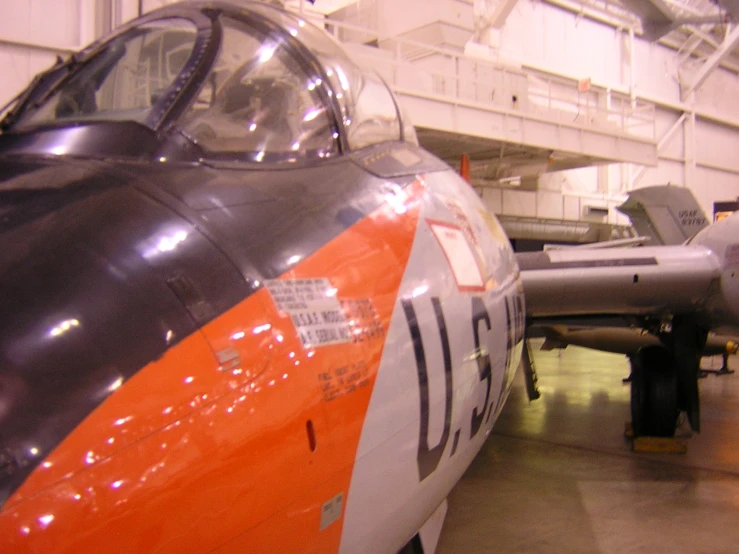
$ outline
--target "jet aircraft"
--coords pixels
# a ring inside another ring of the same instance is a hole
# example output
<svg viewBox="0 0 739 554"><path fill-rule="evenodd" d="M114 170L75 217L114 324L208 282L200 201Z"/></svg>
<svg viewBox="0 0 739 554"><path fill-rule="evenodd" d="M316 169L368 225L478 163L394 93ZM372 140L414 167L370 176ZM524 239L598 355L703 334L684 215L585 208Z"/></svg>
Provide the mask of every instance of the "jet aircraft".
<svg viewBox="0 0 739 554"><path fill-rule="evenodd" d="M626 201L616 209L627 215L639 236L632 239L622 239L565 247L557 246L552 248L612 248L620 246L637 246L646 242L650 245L679 245L690 239L698 232L708 226L708 219L689 188L666 185L657 185L640 188L630 192ZM664 338L639 327L640 320L630 321L628 317L620 320L606 321L611 325L601 327L593 326L594 321L584 322L563 320L555 323L550 317L545 324L531 324L527 327L526 338L541 334L546 337L541 350L551 350L555 348L565 348L570 344L609 352L626 354L631 360L639 349L646 346L662 344ZM701 374L714 373L721 375L733 373L728 367L728 356L737 353L739 338L709 333L705 345L701 351L702 356L723 355L724 364L719 371L701 369ZM524 364L530 361L524 356Z"/></svg>
<svg viewBox="0 0 739 554"><path fill-rule="evenodd" d="M0 357L0 552L364 552L433 551L449 492L483 444L507 396L521 352L525 308L516 260L500 225L456 171L417 146L416 135L383 80L354 63L327 33L294 15L261 3L229 4L210 2L173 5L147 14L38 76L0 123Z"/></svg>
<svg viewBox="0 0 739 554"><path fill-rule="evenodd" d="M737 217L730 217L697 236L690 245L601 261L604 253L550 254L530 265L525 280L501 226L457 172L418 146L413 129L384 81L353 62L327 33L293 14L259 3L187 2L148 13L38 76L0 121L0 357L0 550L4 552L374 552L433 552L446 508L445 498L484 443L506 399L522 351L526 314L532 317L564 313L630 313L672 325L673 355L691 354L703 329L736 324ZM646 394L690 373L661 350L642 356L647 376Z"/></svg>

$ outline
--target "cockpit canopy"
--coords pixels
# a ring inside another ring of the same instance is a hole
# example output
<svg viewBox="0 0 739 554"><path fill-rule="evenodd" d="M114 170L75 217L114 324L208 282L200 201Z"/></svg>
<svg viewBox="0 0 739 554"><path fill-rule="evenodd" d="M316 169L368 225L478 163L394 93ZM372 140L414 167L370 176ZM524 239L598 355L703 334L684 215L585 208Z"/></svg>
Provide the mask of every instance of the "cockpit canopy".
<svg viewBox="0 0 739 554"><path fill-rule="evenodd" d="M378 75L357 65L327 32L295 15L254 1L236 6L218 3L188 3L165 7L140 18L46 73L29 88L1 123L5 132L21 133L41 128L78 126L90 122L132 121L148 127L163 137L176 133L197 145L204 159L270 163L328 157L387 141L417 141L412 126L405 122L390 90Z"/></svg>

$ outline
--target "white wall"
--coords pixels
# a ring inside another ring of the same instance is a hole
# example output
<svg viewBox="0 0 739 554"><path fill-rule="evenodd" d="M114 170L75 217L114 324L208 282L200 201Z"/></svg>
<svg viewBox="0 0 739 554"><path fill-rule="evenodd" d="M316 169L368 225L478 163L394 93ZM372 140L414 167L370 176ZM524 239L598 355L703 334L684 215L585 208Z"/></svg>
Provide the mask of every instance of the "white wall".
<svg viewBox="0 0 739 554"><path fill-rule="evenodd" d="M587 19L537 0L519 0L497 37L501 54L524 65L579 79L590 77L594 84L625 92L633 88L637 96L657 103L656 119L657 137L662 138L686 109L697 111L693 144L689 116L660 151L660 165L641 172L636 187L669 182L690 187L707 213L711 213L713 200L731 200L739 196L739 105L736 98L739 93L739 77L721 68L715 70L696 92L691 102L681 103L677 52L666 47L635 38L632 69L630 50L631 43L627 32ZM579 189L586 192L598 191L597 172L579 171L575 173L565 172L559 179L564 193ZM608 188L612 194L625 193L633 184L632 176L639 174L639 167L612 166L609 171ZM707 116L727 120L728 125L709 120Z"/></svg>
<svg viewBox="0 0 739 554"><path fill-rule="evenodd" d="M82 21L83 6L79 0L0 0L0 76L0 105L4 104L27 85L35 74L53 64L57 53L78 48L87 31Z"/></svg>

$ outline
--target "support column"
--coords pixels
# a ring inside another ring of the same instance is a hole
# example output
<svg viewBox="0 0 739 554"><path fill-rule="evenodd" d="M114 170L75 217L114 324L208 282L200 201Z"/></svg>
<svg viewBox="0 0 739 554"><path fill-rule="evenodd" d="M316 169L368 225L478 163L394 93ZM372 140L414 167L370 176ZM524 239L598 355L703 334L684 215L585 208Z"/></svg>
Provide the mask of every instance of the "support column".
<svg viewBox="0 0 739 554"><path fill-rule="evenodd" d="M610 172L609 164L601 164L597 166L597 186L598 192L608 195L610 192L610 184L609 180ZM609 88L597 95L597 110L599 113L606 113L606 118L611 106L611 92Z"/></svg>
<svg viewBox="0 0 739 554"><path fill-rule="evenodd" d="M120 25L134 18L138 17L140 4L139 0L113 0L118 4L116 25Z"/></svg>
<svg viewBox="0 0 739 554"><path fill-rule="evenodd" d="M629 80L629 92L631 107L635 109L636 103L636 87L635 66L635 62L634 47L635 49L634 30L632 26L629 30L629 67L630 71Z"/></svg>
<svg viewBox="0 0 739 554"><path fill-rule="evenodd" d="M696 184L696 140L695 136L696 118L695 111L687 112L684 123L684 185L692 189ZM691 94L691 107L693 107L693 99Z"/></svg>

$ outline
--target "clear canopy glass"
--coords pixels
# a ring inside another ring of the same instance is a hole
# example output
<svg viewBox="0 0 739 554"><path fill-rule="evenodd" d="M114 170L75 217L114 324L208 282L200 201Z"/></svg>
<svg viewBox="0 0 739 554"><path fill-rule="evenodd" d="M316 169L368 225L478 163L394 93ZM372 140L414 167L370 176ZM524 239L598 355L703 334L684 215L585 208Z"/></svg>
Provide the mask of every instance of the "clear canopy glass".
<svg viewBox="0 0 739 554"><path fill-rule="evenodd" d="M156 103L164 98L192 54L198 32L194 24L187 19L171 18L140 25L113 39L103 50L64 79L49 97L26 109L15 124L16 129L42 124L91 120L126 120L144 123Z"/></svg>
<svg viewBox="0 0 739 554"><path fill-rule="evenodd" d="M383 142L403 140L415 142L415 133L404 118L389 88L379 76L355 63L329 33L291 13L264 4L250 3L247 9L223 10L214 22L192 7L172 8L156 20L156 13L114 36L80 61L70 60L67 73L45 91L39 89L6 126L17 132L36 126L73 124L88 121L135 121L155 129L176 129L199 145L205 158L266 163L328 157L347 149L352 151Z"/></svg>

